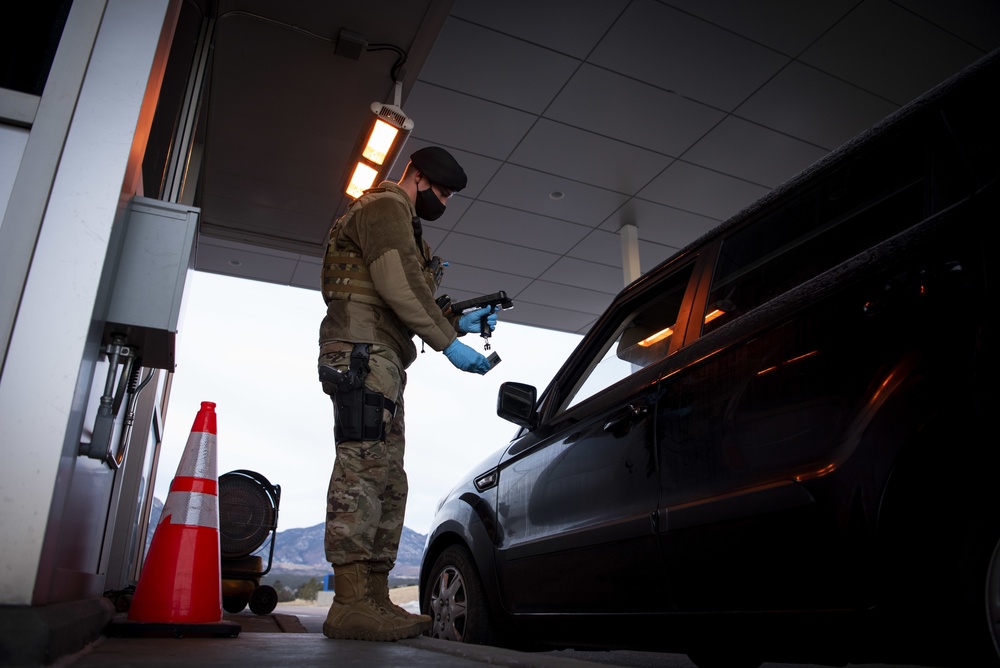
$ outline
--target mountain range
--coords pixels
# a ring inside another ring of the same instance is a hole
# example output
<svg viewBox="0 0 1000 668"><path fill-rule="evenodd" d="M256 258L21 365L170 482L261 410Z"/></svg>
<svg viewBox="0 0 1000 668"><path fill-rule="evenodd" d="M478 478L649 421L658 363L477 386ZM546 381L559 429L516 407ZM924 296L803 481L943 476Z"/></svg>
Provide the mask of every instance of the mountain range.
<svg viewBox="0 0 1000 668"><path fill-rule="evenodd" d="M275 575L284 573L310 576L315 575L321 577L331 572L331 566L326 560L324 550L324 535L325 525L321 523L307 528L294 528L276 532L274 536L274 548L270 572ZM396 565L392 572L393 578L416 578L419 572L426 536L404 526L398 551ZM159 520L163 505L159 499L154 498L151 510L149 526L147 534L147 547L152 537ZM270 546L268 537L262 545L264 552L260 553L266 566Z"/></svg>
<svg viewBox="0 0 1000 668"><path fill-rule="evenodd" d="M294 528L276 533L272 572L279 573L285 572L307 574L315 573L324 574L332 572L324 553L324 539L325 525L321 523L307 528ZM414 578L418 576L426 536L418 533L404 526L397 555L397 561L392 573L395 578Z"/></svg>

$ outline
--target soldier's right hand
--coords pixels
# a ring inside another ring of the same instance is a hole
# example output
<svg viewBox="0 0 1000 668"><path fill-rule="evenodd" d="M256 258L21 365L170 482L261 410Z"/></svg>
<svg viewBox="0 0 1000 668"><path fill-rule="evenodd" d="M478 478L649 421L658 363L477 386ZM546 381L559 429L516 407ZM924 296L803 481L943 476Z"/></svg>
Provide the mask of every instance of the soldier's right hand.
<svg viewBox="0 0 1000 668"><path fill-rule="evenodd" d="M491 368L485 356L456 339L444 349L443 352L450 362L456 367L464 371L481 374L487 373Z"/></svg>

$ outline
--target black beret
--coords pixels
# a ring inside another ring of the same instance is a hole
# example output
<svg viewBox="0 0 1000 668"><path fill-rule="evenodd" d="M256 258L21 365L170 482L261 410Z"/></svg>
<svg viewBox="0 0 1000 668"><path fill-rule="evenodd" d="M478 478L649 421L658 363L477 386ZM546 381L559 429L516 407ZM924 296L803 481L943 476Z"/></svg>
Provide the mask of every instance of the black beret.
<svg viewBox="0 0 1000 668"><path fill-rule="evenodd" d="M432 182L455 191L462 190L467 184L467 178L465 172L453 156L444 149L436 146L430 146L415 151L410 157L411 163Z"/></svg>

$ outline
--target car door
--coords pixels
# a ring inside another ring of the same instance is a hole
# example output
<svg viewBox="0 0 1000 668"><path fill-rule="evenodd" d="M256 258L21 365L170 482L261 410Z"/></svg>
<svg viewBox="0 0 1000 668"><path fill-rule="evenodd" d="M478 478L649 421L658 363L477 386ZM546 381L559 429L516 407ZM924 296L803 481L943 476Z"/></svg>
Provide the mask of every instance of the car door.
<svg viewBox="0 0 1000 668"><path fill-rule="evenodd" d="M669 573L684 573L672 593L679 610L698 611L839 609L863 607L872 590L866 560L871 558L878 505L897 445L918 419L895 423L882 434L870 428L873 420L894 398L934 344L921 331L926 322L948 321L932 311L921 313L939 286L933 276L954 276L951 251L921 244L913 232L929 214L950 204L958 188L933 186L934 178L949 179L960 170L945 170L921 153L934 144L891 134L886 142L843 164L835 163L800 190L789 193L721 239L710 286L706 285L700 319L688 328L687 347L674 357L669 375L661 379L656 429L663 487L659 526ZM712 319L716 306L725 314Z"/></svg>
<svg viewBox="0 0 1000 668"><path fill-rule="evenodd" d="M640 321L634 303L613 310L582 343L554 380L546 396L550 407L540 425L513 442L500 466L497 503L499 575L505 608L514 613L571 612L575 613L642 612L661 608L665 583L654 523L659 491L652 421L656 399L656 373L651 363L665 355L671 342L668 327L674 323L692 272L690 264L659 285L653 294L659 305L656 321Z"/></svg>
<svg viewBox="0 0 1000 668"><path fill-rule="evenodd" d="M843 568L835 568L841 549L834 536L837 517L822 507L802 480L821 476L825 467L833 462L848 418L847 389L827 380L837 377L844 359L826 346L808 338L795 321L726 346L711 336L680 356L688 363L662 382L657 422L663 493L659 523L664 555L671 580L670 600L680 611L788 610L830 600L830 594L845 593L850 578ZM847 383L854 379L847 374L838 375Z"/></svg>

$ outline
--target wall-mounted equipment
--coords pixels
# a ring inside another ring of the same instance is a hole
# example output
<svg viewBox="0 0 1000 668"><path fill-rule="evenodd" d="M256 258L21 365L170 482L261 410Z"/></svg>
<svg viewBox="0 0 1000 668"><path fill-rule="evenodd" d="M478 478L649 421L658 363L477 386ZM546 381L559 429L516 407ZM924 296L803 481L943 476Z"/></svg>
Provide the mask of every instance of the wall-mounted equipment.
<svg viewBox="0 0 1000 668"><path fill-rule="evenodd" d="M175 345L186 279L194 266L194 252L199 209L142 197L136 197L127 205L119 243L110 243L108 263L113 269L108 308L101 345L108 362L107 377L94 421L91 440L80 444L78 455L103 460L112 469L120 468L126 455L139 395L157 368L173 371L175 367ZM126 410L120 433L115 429L119 411L124 402ZM144 368L148 370L145 379L139 380Z"/></svg>
<svg viewBox="0 0 1000 668"><path fill-rule="evenodd" d="M182 301L186 280L194 268L195 246L199 209L173 203L136 196L129 205L123 241L106 321L105 342L120 336L139 351L144 367L174 370L176 336L182 312Z"/></svg>

